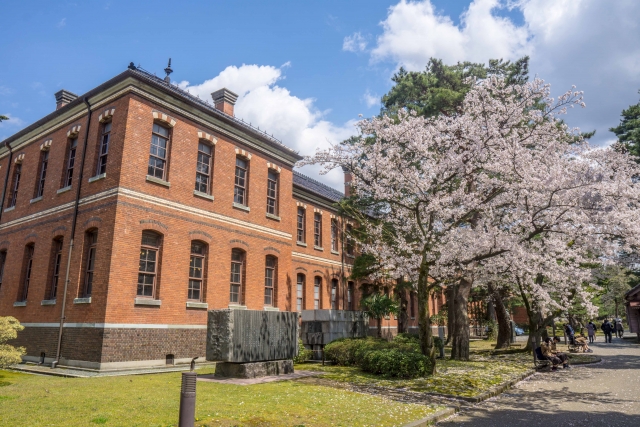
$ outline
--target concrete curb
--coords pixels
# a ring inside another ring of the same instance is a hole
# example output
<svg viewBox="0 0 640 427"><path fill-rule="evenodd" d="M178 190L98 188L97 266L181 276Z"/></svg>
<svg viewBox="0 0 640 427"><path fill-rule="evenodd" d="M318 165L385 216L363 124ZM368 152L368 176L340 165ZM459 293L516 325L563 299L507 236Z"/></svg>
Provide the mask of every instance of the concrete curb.
<svg viewBox="0 0 640 427"><path fill-rule="evenodd" d="M446 408L419 420L406 424L402 427L425 427L433 425L435 423L451 416L458 412L459 409L454 407L448 407Z"/></svg>

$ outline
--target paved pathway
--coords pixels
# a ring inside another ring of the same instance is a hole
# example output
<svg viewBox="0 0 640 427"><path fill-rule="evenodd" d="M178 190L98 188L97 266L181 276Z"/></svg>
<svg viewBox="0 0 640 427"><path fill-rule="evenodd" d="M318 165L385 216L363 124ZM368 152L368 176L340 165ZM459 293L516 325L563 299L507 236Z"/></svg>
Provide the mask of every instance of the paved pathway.
<svg viewBox="0 0 640 427"><path fill-rule="evenodd" d="M579 426L595 427L608 426L615 427L640 426L640 345L635 344L635 340L614 339L612 344L600 342L592 345L593 354L603 357L602 363L575 367L571 369L552 372L539 373L499 396L462 411L457 415L437 424L442 427L460 426L465 427L539 426L550 427Z"/></svg>

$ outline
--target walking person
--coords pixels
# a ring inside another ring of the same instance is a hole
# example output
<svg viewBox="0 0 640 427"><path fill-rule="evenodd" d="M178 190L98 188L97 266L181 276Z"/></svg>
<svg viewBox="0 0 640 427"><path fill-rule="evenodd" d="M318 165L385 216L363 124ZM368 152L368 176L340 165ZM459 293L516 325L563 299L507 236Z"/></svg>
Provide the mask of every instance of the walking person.
<svg viewBox="0 0 640 427"><path fill-rule="evenodd" d="M602 331L604 332L605 338L605 342L611 343L612 341L612 333L614 332L614 328L611 324L607 318L601 326Z"/></svg>
<svg viewBox="0 0 640 427"><path fill-rule="evenodd" d="M596 325L591 321L590 320L586 327L588 332L589 343L591 343L595 342L595 339Z"/></svg>
<svg viewBox="0 0 640 427"><path fill-rule="evenodd" d="M618 338L623 338L624 330L624 328L622 324L622 320L621 319L617 319L616 324L616 330Z"/></svg>

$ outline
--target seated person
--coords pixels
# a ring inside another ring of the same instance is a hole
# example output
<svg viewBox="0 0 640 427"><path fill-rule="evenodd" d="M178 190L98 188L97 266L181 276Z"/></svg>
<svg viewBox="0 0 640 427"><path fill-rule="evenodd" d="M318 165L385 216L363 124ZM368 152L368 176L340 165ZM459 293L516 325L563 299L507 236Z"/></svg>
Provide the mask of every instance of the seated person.
<svg viewBox="0 0 640 427"><path fill-rule="evenodd" d="M551 339L547 337L541 344L541 349L542 353L552 364L552 371L556 371L558 366L562 361L556 354L552 349L552 344Z"/></svg>
<svg viewBox="0 0 640 427"><path fill-rule="evenodd" d="M568 364L568 356L564 353L557 351L556 345L560 342L560 339L556 336L554 336L552 340L550 338L550 349L553 354L560 359L565 369L569 367Z"/></svg>
<svg viewBox="0 0 640 427"><path fill-rule="evenodd" d="M587 339L583 334L579 334L579 336L575 338L575 344L579 347L582 352L592 352L589 347L587 343Z"/></svg>

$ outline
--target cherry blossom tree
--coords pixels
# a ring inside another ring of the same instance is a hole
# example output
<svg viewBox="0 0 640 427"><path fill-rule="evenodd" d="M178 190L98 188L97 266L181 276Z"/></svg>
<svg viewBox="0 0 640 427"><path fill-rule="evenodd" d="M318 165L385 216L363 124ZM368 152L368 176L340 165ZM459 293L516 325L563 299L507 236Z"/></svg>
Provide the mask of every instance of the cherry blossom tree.
<svg viewBox="0 0 640 427"><path fill-rule="evenodd" d="M567 298L566 289L579 290L566 274L579 272L580 260L596 248L603 261L638 244L638 190L630 178L640 172L637 165L624 151L613 148L595 149L582 139L577 129L569 129L559 117L575 105L584 106L581 92L569 90L556 99L550 97L550 87L539 79L521 85L509 84L498 77L473 82L459 115L424 118L401 110L395 118L385 116L359 122L361 136L309 157L303 163L321 163L326 171L341 166L353 173L352 194L369 201L373 219L368 229L372 243L363 242L363 249L379 259L385 270L407 277L417 284L420 338L423 353L436 359L429 319L429 293L437 286L458 281L454 297L455 321L453 326L452 359L469 359L469 340L468 297L474 283L509 272L528 286L528 292L541 306L551 307L555 298ZM547 285L558 292L543 291ZM560 264L565 268L550 268Z"/></svg>

